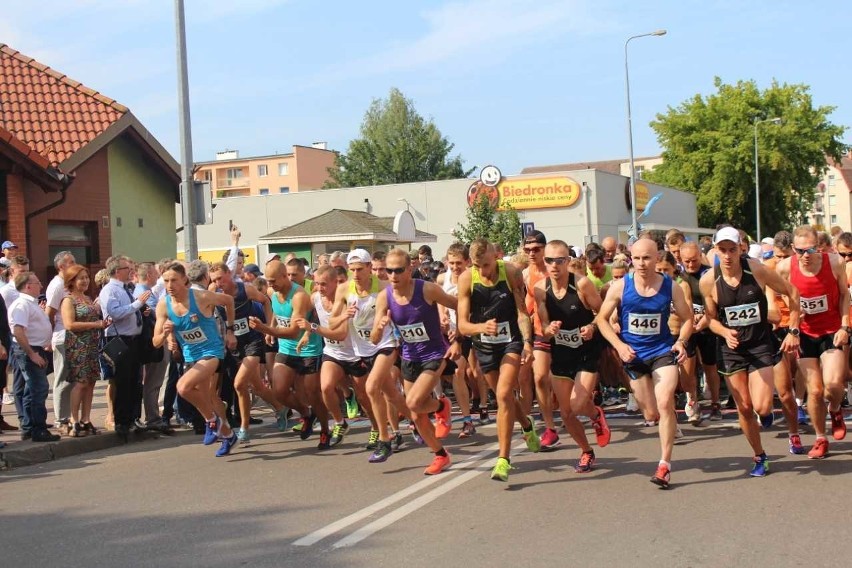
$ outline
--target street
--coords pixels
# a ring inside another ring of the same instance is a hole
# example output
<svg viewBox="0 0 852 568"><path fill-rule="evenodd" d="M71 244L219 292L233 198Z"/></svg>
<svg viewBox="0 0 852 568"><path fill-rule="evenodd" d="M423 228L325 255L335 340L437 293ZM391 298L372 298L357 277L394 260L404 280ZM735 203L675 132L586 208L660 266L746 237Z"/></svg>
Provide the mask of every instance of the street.
<svg viewBox="0 0 852 568"><path fill-rule="evenodd" d="M772 462L770 476L758 480L746 476L751 454L730 413L724 422L682 427L686 435L675 447L671 489L663 491L648 482L658 459L657 429L638 426L636 417L612 418L613 443L597 452L596 470L583 476L572 471L579 453L565 435L558 451L534 455L516 451L508 485L487 478L497 453L495 425L482 427L472 440L449 438L455 468L436 477L422 476L431 455L412 444L383 464L368 464L363 424L330 452L316 453L316 436L304 442L292 433L281 435L270 426L258 429L251 445L219 460L192 434L146 441L0 474L0 545L4 559L16 566L70 565L77 566L453 566L463 564L571 566L595 562L610 566L759 566L835 566L852 532L842 518L849 486L852 445L847 441L832 444L832 457L819 462L787 454L784 424L763 435ZM812 433L806 428L805 444L812 443ZM524 446L517 434L514 447Z"/></svg>

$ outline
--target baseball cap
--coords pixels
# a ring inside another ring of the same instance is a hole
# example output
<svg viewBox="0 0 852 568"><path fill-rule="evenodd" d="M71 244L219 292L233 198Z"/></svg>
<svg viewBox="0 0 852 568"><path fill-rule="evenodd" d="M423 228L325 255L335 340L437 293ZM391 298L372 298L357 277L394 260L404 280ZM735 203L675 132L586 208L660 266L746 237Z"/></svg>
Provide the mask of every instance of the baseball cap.
<svg viewBox="0 0 852 568"><path fill-rule="evenodd" d="M534 230L526 235L523 242L526 244L531 244L535 243L543 245L547 245L547 241L544 234L540 231Z"/></svg>
<svg viewBox="0 0 852 568"><path fill-rule="evenodd" d="M761 258L762 250L761 245L755 243L750 245L749 249L748 254L750 258L757 259Z"/></svg>
<svg viewBox="0 0 852 568"><path fill-rule="evenodd" d="M762 245L763 244L770 245L774 245L774 239L771 237L766 237L761 240Z"/></svg>
<svg viewBox="0 0 852 568"><path fill-rule="evenodd" d="M259 277L262 276L261 270L259 269L258 265L254 264L248 264L243 267L243 273L251 273Z"/></svg>
<svg viewBox="0 0 852 568"><path fill-rule="evenodd" d="M736 244L740 244L740 236L739 232L736 228L732 227L725 227L716 232L713 241L714 245L718 244L723 241L730 241Z"/></svg>
<svg viewBox="0 0 852 568"><path fill-rule="evenodd" d="M353 250L348 254L347 259L347 264L354 263L371 264L372 258L371 254L365 249L358 248Z"/></svg>
<svg viewBox="0 0 852 568"><path fill-rule="evenodd" d="M276 253L268 253L265 258L264 263L264 264L268 264L270 262L274 260L280 260L280 254Z"/></svg>
<svg viewBox="0 0 852 568"><path fill-rule="evenodd" d="M2 242L2 247L0 247L0 248L5 249L18 248L16 244L11 241L6 241Z"/></svg>

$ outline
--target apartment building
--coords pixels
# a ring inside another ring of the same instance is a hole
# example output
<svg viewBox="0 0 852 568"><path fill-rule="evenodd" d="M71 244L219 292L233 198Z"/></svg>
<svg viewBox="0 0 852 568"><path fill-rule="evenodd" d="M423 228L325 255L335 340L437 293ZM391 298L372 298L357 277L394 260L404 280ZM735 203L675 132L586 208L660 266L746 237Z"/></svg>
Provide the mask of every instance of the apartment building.
<svg viewBox="0 0 852 568"><path fill-rule="evenodd" d="M291 153L241 158L237 150L227 150L218 152L214 161L196 163L195 179L210 182L213 197L220 198L295 193L322 188L329 176L328 169L333 166L336 153L327 149L325 142L318 142L310 146L294 145Z"/></svg>
<svg viewBox="0 0 852 568"><path fill-rule="evenodd" d="M845 231L852 231L852 150L843 156L840 164L834 164L832 160L828 160L828 168L817 186L814 204L808 215L808 222L821 229L829 229L835 226L839 226Z"/></svg>

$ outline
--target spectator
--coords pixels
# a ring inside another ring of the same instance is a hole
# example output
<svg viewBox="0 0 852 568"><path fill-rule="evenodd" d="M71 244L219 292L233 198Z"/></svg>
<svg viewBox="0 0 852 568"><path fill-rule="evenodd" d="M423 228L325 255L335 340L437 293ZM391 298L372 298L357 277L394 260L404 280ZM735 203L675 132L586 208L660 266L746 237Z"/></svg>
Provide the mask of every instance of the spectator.
<svg viewBox="0 0 852 568"><path fill-rule="evenodd" d="M0 288L0 295L9 307L17 297L19 293L15 285L15 280L16 276L29 271L30 264L28 258L22 255L18 255L11 258L10 270L8 279L6 284Z"/></svg>
<svg viewBox="0 0 852 568"><path fill-rule="evenodd" d="M114 406L114 385L112 368L108 364L103 357L99 357L99 365L102 378L108 381L106 392L107 408L107 412L104 426L106 430L114 431L114 416L113 412ZM109 275L107 269L101 269L96 274L94 280L98 294L102 289L109 281ZM102 313L99 296L94 298L94 303Z"/></svg>
<svg viewBox="0 0 852 568"><path fill-rule="evenodd" d="M70 394L70 405L71 421L70 434L75 437L98 433L91 421L90 415L95 384L100 375L98 349L101 331L110 324L110 319L102 319L99 309L86 294L90 284L90 277L86 268L77 264L66 267L63 271L67 295L61 300L61 316L64 332L63 344L64 352L64 379L72 386Z"/></svg>
<svg viewBox="0 0 852 568"><path fill-rule="evenodd" d="M306 293L312 294L313 282L311 279L306 278L305 264L298 258L294 257L287 261L286 262L286 268L288 277L292 283L297 284L305 289Z"/></svg>
<svg viewBox="0 0 852 568"><path fill-rule="evenodd" d="M418 258L421 264L425 263L427 258L429 259L429 262L431 262L433 256L431 247L428 245L423 245L418 248L417 252Z"/></svg>
<svg viewBox="0 0 852 568"><path fill-rule="evenodd" d="M140 358L143 365L143 387L142 396L146 428L155 429L165 432L159 408L159 395L168 371L169 359L164 349L156 349L150 343L155 322L156 302L153 291L160 273L153 263L147 262L138 265L136 270L137 282L133 293L134 299L138 299L144 292L151 290L151 294L146 303L147 309L143 311L143 333L141 338L146 344L140 346Z"/></svg>
<svg viewBox="0 0 852 568"><path fill-rule="evenodd" d="M386 253L383 251L377 251L372 254L371 271L380 281L388 281L389 277L386 268Z"/></svg>
<svg viewBox="0 0 852 568"><path fill-rule="evenodd" d="M246 283L251 283L257 279L257 278L262 276L261 270L258 265L254 264L246 264L243 269L243 281Z"/></svg>
<svg viewBox="0 0 852 568"><path fill-rule="evenodd" d="M321 267L322 266L327 265L330 263L330 259L329 255L324 253L325 254L320 254L317 258L317 267ZM280 256L279 258L276 260L280 260Z"/></svg>
<svg viewBox="0 0 852 568"><path fill-rule="evenodd" d="M6 305L1 296L0 299L0 385L4 390L8 385L8 378L6 370L8 360L11 355L11 334L8 319L8 313ZM0 432L11 431L17 431L18 427L8 424L0 413ZM0 410L2 409L3 399L4 398L0 397ZM5 442L0 442L0 449L4 446Z"/></svg>
<svg viewBox="0 0 852 568"><path fill-rule="evenodd" d="M21 423L22 439L31 439L35 442L51 442L59 440L60 436L51 433L47 426L47 412L45 404L49 389L46 370L47 366L47 356L52 336L52 330L48 316L37 306L36 299L43 287L36 274L24 271L16 276L14 281L18 296L9 307L9 322L14 335L13 352L16 367L23 376L24 384L22 403L23 414Z"/></svg>
<svg viewBox="0 0 852 568"><path fill-rule="evenodd" d="M347 253L340 251L334 251L329 258L329 264L335 267L341 267L346 268L347 266L346 257L347 259Z"/></svg>
<svg viewBox="0 0 852 568"><path fill-rule="evenodd" d="M65 331L63 319L60 313L60 306L67 293L66 284L64 278L64 270L71 266L76 265L74 255L68 250L55 254L54 263L57 273L47 286L46 294L47 304L45 310L53 328L52 340L54 381L53 386L53 405L55 420L55 427L70 434L71 414L71 392L74 385L68 381L66 368L64 364L65 356Z"/></svg>
<svg viewBox="0 0 852 568"><path fill-rule="evenodd" d="M2 257L0 257L0 265L7 267L11 266L13 258L18 255L18 247L12 242L8 240L2 243Z"/></svg>

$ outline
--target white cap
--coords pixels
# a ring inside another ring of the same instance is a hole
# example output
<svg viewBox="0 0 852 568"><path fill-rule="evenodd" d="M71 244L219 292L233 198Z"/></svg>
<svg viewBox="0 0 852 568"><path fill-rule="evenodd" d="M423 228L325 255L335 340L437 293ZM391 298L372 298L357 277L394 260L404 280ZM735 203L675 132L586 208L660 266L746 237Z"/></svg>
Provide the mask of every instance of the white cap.
<svg viewBox="0 0 852 568"><path fill-rule="evenodd" d="M740 244L740 233L736 228L732 227L724 227L717 232L714 237L713 243L714 245L718 244L723 241L730 241L736 244Z"/></svg>
<svg viewBox="0 0 852 568"><path fill-rule="evenodd" d="M350 252L347 257L347 264L356 263L371 264L372 258L371 254L367 250L359 248L360 249L355 249Z"/></svg>
<svg viewBox="0 0 852 568"><path fill-rule="evenodd" d="M750 245L748 253L749 257L755 259L759 259L762 254L762 249L761 245L755 243Z"/></svg>
<svg viewBox="0 0 852 568"><path fill-rule="evenodd" d="M770 245L774 245L774 239L771 237L766 237L761 240L762 245L763 244Z"/></svg>
<svg viewBox="0 0 852 568"><path fill-rule="evenodd" d="M274 260L280 260L281 256L277 253L268 253L265 258L264 263L265 265L269 263Z"/></svg>

